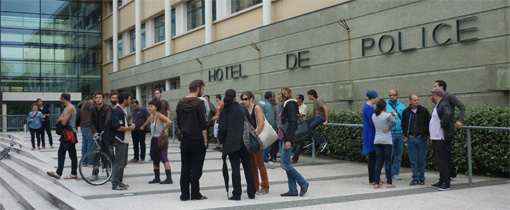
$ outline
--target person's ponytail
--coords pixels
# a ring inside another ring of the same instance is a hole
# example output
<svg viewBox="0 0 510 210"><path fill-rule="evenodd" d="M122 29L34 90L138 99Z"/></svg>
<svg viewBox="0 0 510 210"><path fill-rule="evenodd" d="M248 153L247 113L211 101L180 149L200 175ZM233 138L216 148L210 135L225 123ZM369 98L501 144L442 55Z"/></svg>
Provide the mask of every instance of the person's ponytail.
<svg viewBox="0 0 510 210"><path fill-rule="evenodd" d="M376 116L379 116L380 115L382 111L386 110L386 101L382 99L380 99L376 104L375 112Z"/></svg>
<svg viewBox="0 0 510 210"><path fill-rule="evenodd" d="M224 108L227 112L231 110L230 109L234 101L234 99L236 96L236 91L232 89L228 89L225 91L225 95L223 100L224 104Z"/></svg>

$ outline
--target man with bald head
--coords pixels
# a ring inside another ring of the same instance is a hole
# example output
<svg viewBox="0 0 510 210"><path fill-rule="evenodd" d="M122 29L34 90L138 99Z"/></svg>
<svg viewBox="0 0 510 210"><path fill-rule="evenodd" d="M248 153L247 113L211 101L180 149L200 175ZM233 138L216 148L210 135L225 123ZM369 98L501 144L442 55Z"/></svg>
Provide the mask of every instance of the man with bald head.
<svg viewBox="0 0 510 210"><path fill-rule="evenodd" d="M407 149L412 171L412 180L409 185L424 185L425 178L424 173L425 173L427 150L427 139L429 135L429 125L430 117L428 109L420 105L419 104L419 99L418 95L413 93L409 95L409 101L410 105L402 112L402 128L405 141L407 141Z"/></svg>
<svg viewBox="0 0 510 210"><path fill-rule="evenodd" d="M389 99L386 101L387 105L387 112L393 114L397 122L395 126L391 130L391 134L393 142L392 149L392 154L393 158L392 167L391 174L392 172L392 179L401 180L399 176L399 172L401 163L402 156L402 152L404 141L404 137L403 132L401 126L402 118L402 114L406 107L406 106L399 102L398 99L399 95L397 89L391 89L389 92Z"/></svg>

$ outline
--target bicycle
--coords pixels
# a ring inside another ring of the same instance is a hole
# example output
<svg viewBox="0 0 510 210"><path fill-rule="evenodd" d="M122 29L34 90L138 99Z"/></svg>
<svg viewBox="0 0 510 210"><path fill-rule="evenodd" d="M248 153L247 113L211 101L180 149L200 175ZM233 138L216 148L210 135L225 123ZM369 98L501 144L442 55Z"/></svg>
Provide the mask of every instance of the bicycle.
<svg viewBox="0 0 510 210"><path fill-rule="evenodd" d="M17 143L13 140L13 136L9 136L11 137L11 142L9 146L3 149L0 153L0 160L1 160L8 157L8 154L15 145L19 145L20 149L22 146L22 145L18 143Z"/></svg>
<svg viewBox="0 0 510 210"><path fill-rule="evenodd" d="M90 151L83 155L79 162L79 169L80 175L85 182L92 185L96 186L103 185L111 179L112 173L112 168L113 164L112 157L105 152L106 148L102 148L102 138L103 132L96 138L94 138L95 148L94 150ZM93 166L92 168L82 165L84 159L89 159L93 159ZM98 173L94 178L94 172ZM91 176L86 178L85 174Z"/></svg>

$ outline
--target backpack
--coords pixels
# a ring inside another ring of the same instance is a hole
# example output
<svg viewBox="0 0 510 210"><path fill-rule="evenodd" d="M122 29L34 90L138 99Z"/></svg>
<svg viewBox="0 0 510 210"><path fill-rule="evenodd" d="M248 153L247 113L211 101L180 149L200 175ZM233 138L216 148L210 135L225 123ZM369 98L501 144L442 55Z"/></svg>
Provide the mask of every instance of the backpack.
<svg viewBox="0 0 510 210"><path fill-rule="evenodd" d="M108 145L113 145L115 139L115 135L113 127L111 121L111 115L108 115L104 125L103 135L102 133L102 138L103 142L104 142Z"/></svg>

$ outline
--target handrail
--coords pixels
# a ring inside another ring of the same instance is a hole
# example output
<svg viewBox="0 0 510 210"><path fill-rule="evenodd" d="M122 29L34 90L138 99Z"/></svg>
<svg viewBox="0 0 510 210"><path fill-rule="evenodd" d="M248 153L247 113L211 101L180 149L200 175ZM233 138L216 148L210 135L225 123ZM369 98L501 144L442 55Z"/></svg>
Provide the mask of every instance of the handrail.
<svg viewBox="0 0 510 210"><path fill-rule="evenodd" d="M469 183L471 186L472 182L472 158L471 137L471 129L476 130L499 130L510 131L510 127L495 127L475 126L462 126L462 129L466 129L467 133L467 143L468 163L468 173ZM331 126L352 127L363 127L363 125L361 124L351 124L333 123L329 123L326 125ZM315 161L315 144L313 144L312 151L312 163L316 162Z"/></svg>

